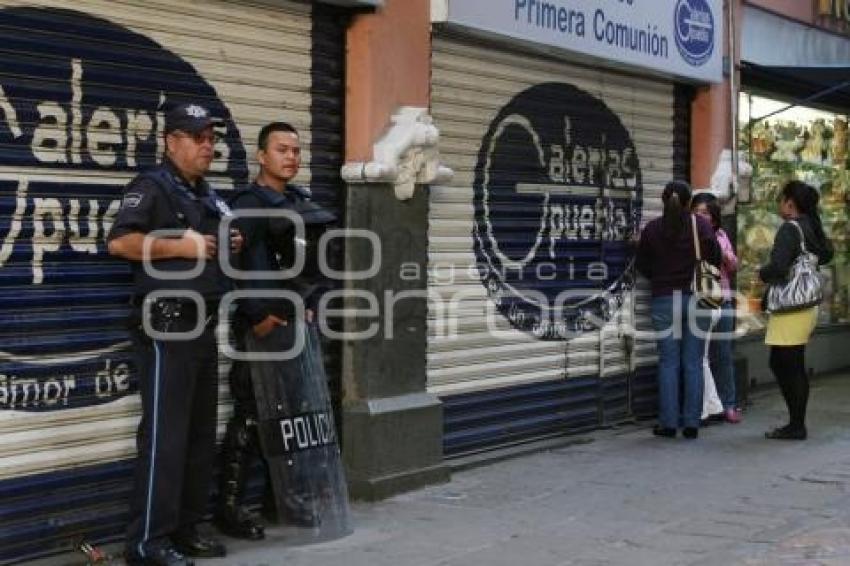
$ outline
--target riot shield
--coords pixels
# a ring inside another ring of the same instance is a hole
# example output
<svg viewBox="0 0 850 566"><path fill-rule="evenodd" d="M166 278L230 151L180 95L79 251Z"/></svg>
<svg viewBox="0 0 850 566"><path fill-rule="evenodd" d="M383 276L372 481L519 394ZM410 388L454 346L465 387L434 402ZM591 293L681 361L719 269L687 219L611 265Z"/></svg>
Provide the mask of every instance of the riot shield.
<svg viewBox="0 0 850 566"><path fill-rule="evenodd" d="M318 333L314 325L292 320L288 325L278 327L265 338L256 338L251 331L246 333L246 345L249 352L272 354L288 351L303 338L303 346L296 357L288 360L250 361L257 410L260 444L267 462L278 517L282 523L293 527L286 540L296 543L316 542L345 536L352 531L346 482L334 422L332 406L323 364Z"/></svg>

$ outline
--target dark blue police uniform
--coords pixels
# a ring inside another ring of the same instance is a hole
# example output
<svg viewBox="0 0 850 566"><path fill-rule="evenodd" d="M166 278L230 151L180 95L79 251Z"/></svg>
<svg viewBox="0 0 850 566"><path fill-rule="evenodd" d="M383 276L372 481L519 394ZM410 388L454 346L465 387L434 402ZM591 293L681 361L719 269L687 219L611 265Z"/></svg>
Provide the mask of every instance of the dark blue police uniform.
<svg viewBox="0 0 850 566"><path fill-rule="evenodd" d="M245 247L237 260L238 268L246 272L257 271L271 272L291 269L297 253L303 254L305 264L298 275L284 279L244 278L236 282L240 288L259 291L284 290L293 291L301 297L305 308L313 309L328 283L319 271L317 247L319 238L335 216L311 201L309 191L296 185L288 185L282 193L254 182L248 189L239 192L230 200L234 211L271 209L292 211L300 216L304 226L304 239L298 238L291 218L271 216L240 216L236 223L245 238ZM230 387L234 402L234 414L228 423L224 443L224 456L217 523L222 531L236 537L256 539L263 537L262 528L241 505L248 472L261 452L257 428L258 418L250 367L247 362L234 362L230 377ZM296 309L289 300L271 297L252 297L239 300L235 332L238 349L246 348L244 337L251 334L251 327L261 322L270 314L291 322ZM297 502L293 477L288 483L291 490L286 509L276 509L267 476L265 512L272 516L281 511L290 522L310 525L314 519L309 511ZM295 325L291 324L287 329L280 329L267 340L280 340L279 334L290 333Z"/></svg>
<svg viewBox="0 0 850 566"><path fill-rule="evenodd" d="M172 544L169 538L192 529L202 519L208 499L215 454L218 377L215 325L218 303L228 284L221 271L217 259L207 259L204 270L195 278L179 280L162 279L146 273L141 262L132 262L135 290L133 300L135 314L132 331L143 412L137 435L138 456L127 537L127 550L141 560ZM183 231L190 228L202 234L216 235L221 219L230 212L223 200L201 179L194 188L182 178L175 166L166 159L160 166L138 175L127 187L108 240L135 232L148 233L158 230ZM199 336L190 340L152 339L140 325L142 308L150 308L152 328L160 332L185 332L202 324L203 329ZM195 303L181 297L165 297L147 305L142 304L151 291L187 290L197 292L205 303L207 313L199 313ZM187 271L197 264L193 259L166 259L151 262L157 270L172 272Z"/></svg>

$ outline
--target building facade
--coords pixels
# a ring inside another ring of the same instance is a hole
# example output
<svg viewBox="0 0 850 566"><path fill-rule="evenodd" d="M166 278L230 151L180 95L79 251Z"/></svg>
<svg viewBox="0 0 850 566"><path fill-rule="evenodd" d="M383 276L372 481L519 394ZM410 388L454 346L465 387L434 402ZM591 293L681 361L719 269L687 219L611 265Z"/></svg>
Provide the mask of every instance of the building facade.
<svg viewBox="0 0 850 566"><path fill-rule="evenodd" d="M736 347L747 380L760 384L774 380L767 366L767 351L763 346L763 324L747 313L758 313L762 288L755 271L766 260L779 220L775 207L779 189L791 178L808 182L821 192L821 211L827 232L836 246L836 258L822 270L828 282L825 302L821 305L818 327L808 348L807 365L816 373L833 371L850 366L850 358L841 346L848 340L848 292L850 288L847 240L847 115L850 47L846 1L808 1L755 0L735 3L732 21L735 69L723 84L697 92L694 109L692 182L696 188L709 188L726 198L730 231L737 231L737 244L741 267L737 279L742 337Z"/></svg>
<svg viewBox="0 0 850 566"><path fill-rule="evenodd" d="M253 159L257 129L269 120L290 120L302 133L306 158L299 181L310 185L317 200L338 212L346 232L340 288L346 293L327 360L338 401L343 453L353 496L370 500L448 478L453 460L479 452L654 415L656 349L649 329L647 284L633 274L631 238L661 211L660 194L665 182L678 177L721 196L745 266L759 260L776 185L792 175L824 185L825 216L841 256L831 268L832 289L808 358L817 372L846 367L847 312L846 217L847 106L840 87L850 56L846 1L692 0L637 1L409 0L309 2L305 0L206 1L184 6L173 2L0 2L4 57L0 65L0 470L0 562L65 551L79 538L101 542L121 537L140 406L126 329L129 269L106 256L104 241L124 183L161 154L162 111L173 97L197 97L226 119L226 134L217 146L211 180L222 191L244 185L257 169ZM770 380L759 329L754 323L737 345L746 379ZM228 360L221 358L220 422L229 417ZM755 297L746 266L737 284L744 296ZM772 60L777 33L794 48Z"/></svg>
<svg viewBox="0 0 850 566"><path fill-rule="evenodd" d="M310 184L317 199L334 210L342 209L344 54L347 9L300 1L262 3L96 2L0 2L4 54L0 69L0 304L0 563L68 549L76 539L109 540L121 536L125 525L136 430L141 408L126 322L131 281L128 265L107 256L104 240L120 201L123 187L137 172L156 163L162 151L165 108L174 101L201 101L227 122L208 178L224 194L250 180L258 128L271 119L286 119L304 132L305 160L301 181ZM220 420L228 419L227 360L222 360Z"/></svg>

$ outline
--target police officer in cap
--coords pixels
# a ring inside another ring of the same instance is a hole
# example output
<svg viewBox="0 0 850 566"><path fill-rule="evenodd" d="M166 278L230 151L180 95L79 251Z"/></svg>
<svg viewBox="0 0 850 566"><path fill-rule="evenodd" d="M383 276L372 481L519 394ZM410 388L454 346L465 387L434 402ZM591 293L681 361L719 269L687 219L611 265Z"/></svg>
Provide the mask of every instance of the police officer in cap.
<svg viewBox="0 0 850 566"><path fill-rule="evenodd" d="M200 535L195 527L205 513L215 455L217 392L217 348L214 330L219 299L229 286L217 261L219 245L229 245L235 253L241 248L242 236L234 230L228 243L217 242L218 225L231 211L204 179L213 158L216 135L213 128L216 124L207 109L198 104L180 104L167 113L165 121L165 156L161 165L140 174L126 186L122 203L108 238L109 253L131 261L135 289L133 301L134 322L132 331L143 411L137 434L138 454L126 545L127 564L182 566L194 563L187 557L224 557L226 548L219 542Z"/></svg>

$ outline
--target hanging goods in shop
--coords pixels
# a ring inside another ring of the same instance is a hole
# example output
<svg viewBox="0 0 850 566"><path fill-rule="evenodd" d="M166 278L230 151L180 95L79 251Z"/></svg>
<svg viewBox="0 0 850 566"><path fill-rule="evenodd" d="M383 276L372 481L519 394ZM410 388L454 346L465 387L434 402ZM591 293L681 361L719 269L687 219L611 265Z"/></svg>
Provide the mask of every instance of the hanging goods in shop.
<svg viewBox="0 0 850 566"><path fill-rule="evenodd" d="M798 229L801 240L801 250L791 267L787 283L771 285L768 289L766 297L766 311L772 313L790 312L809 308L822 302L823 296L824 280L818 270L818 259L816 255L808 251L805 246L805 240L802 229L796 221L790 221Z"/></svg>

